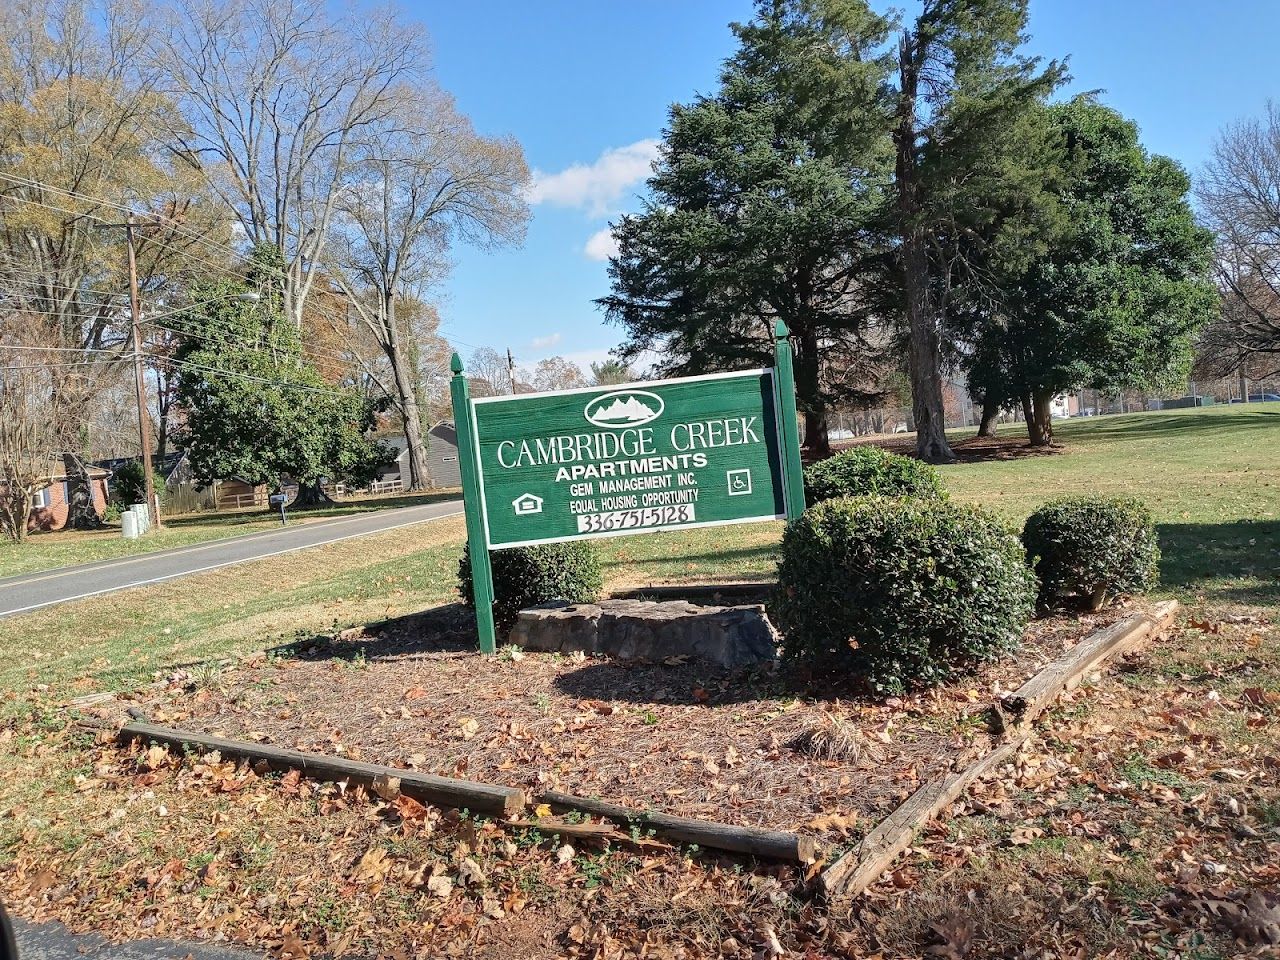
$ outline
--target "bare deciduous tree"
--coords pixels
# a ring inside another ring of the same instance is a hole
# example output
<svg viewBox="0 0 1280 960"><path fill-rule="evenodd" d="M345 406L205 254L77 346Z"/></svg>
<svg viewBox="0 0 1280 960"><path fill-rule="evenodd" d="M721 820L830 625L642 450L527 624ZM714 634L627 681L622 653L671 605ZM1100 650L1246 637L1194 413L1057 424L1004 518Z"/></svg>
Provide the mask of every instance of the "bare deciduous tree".
<svg viewBox="0 0 1280 960"><path fill-rule="evenodd" d="M350 8L339 18L331 17L323 0L180 0L173 10L165 35L155 46L167 93L179 103L184 122L170 131L191 160L203 168L249 240L274 244L285 260L285 314L298 324L352 159L352 145L383 125L392 127L405 87L424 76L429 62L425 33L419 25L402 21L391 9Z"/></svg>
<svg viewBox="0 0 1280 960"><path fill-rule="evenodd" d="M1222 295L1221 315L1201 336L1201 354L1205 372L1218 376L1234 373L1260 378L1280 372L1280 107L1269 103L1265 117L1244 121L1227 128L1217 141L1197 191L1206 224L1218 234L1217 276Z"/></svg>
<svg viewBox="0 0 1280 960"><path fill-rule="evenodd" d="M514 383L507 355L489 347L475 349L465 369L474 396L487 396L519 392L518 387L530 379L522 370L515 369Z"/></svg>
<svg viewBox="0 0 1280 960"><path fill-rule="evenodd" d="M582 370L578 365L562 357L556 356L539 361L533 372L533 388L538 391L549 391L571 389L588 386L589 382Z"/></svg>
<svg viewBox="0 0 1280 960"><path fill-rule="evenodd" d="M421 384L414 353L430 343L415 344L407 318L398 317L398 306L407 298L421 298L444 274L449 243L456 239L489 248L522 239L528 210L522 192L529 175L519 145L511 138L496 139L479 136L448 95L433 86L403 92L401 109L352 147L348 172L336 200L335 232L327 252L333 278L349 296L353 310L383 350L392 375L390 395L403 420L410 467L409 490L426 486L426 455L419 398Z"/></svg>
<svg viewBox="0 0 1280 960"><path fill-rule="evenodd" d="M22 0L0 7L0 203L0 296L8 308L56 320L49 345L90 350L122 342L123 296L127 290L122 229L104 226L121 223L130 209L139 215L138 266L143 293L157 291L170 283L180 264L191 263L192 231L208 232L217 216L201 198L201 179L188 164L175 161L161 130L179 123L174 106L155 91L155 75L139 65L150 37L145 8L125 0L72 0L51 4Z"/></svg>
<svg viewBox="0 0 1280 960"><path fill-rule="evenodd" d="M46 348L52 322L45 318L6 313L0 316L0 533L16 543L25 539L36 493L66 471L64 457L72 469L84 469L76 452L82 448L80 411L87 397L100 390L99 377L110 372L110 365L65 359L70 355ZM88 511L97 519L90 500Z"/></svg>

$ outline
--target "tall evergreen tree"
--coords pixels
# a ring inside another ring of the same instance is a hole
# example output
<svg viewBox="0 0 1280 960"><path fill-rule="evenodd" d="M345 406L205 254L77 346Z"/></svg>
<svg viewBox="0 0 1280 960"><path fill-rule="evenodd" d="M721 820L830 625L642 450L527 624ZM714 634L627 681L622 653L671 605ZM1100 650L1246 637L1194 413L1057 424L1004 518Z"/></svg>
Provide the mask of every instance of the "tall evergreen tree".
<svg viewBox="0 0 1280 960"><path fill-rule="evenodd" d="M1190 184L1186 174L1173 160L1145 153L1135 124L1087 96L1042 109L1064 156L1060 173L1049 181L1061 212L1055 227L1044 236L1037 256L992 261L992 272L1002 300L979 337L968 366L971 389L990 403L1024 405L1031 445L1047 445L1053 440L1050 407L1053 395L1087 386L1111 392L1148 386L1186 374L1195 334L1216 315L1217 298L1211 278L1213 235L1196 224L1188 199Z"/></svg>
<svg viewBox="0 0 1280 960"><path fill-rule="evenodd" d="M876 53L886 41L890 24L860 0L758 0L756 20L734 27L740 50L724 64L717 93L673 108L642 213L623 217L614 230L620 253L609 263L614 293L598 301L627 334L620 358L628 363L647 351L658 354L657 373L676 375L772 364L774 321L784 319L794 336L798 402L805 419L805 445L815 456L828 452L827 413L834 404L869 399L868 370L875 351L888 343L875 324L886 252L879 223L889 185L891 151L884 122L887 61Z"/></svg>
<svg viewBox="0 0 1280 960"><path fill-rule="evenodd" d="M1027 17L1026 0L925 0L919 14L904 28L899 39L894 110L895 202L918 456L933 463L953 459L945 434L942 383L946 326L953 290L966 285L971 291L982 281L976 267L986 258L982 246L992 242L1012 248L1034 236L1042 205L1051 203L1040 187L1044 173L1037 150L1026 155L1026 117L1066 75L1056 62L1043 67L1037 59L1019 54Z"/></svg>

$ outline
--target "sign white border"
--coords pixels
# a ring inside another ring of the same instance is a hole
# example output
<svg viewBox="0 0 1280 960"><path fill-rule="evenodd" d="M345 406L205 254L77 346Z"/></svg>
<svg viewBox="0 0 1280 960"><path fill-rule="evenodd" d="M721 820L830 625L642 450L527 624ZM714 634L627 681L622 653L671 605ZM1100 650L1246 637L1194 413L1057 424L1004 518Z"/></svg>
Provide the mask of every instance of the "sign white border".
<svg viewBox="0 0 1280 960"><path fill-rule="evenodd" d="M481 441L475 409L481 403L498 403L536 398L600 392L625 391L630 388L640 390L657 386L734 378L757 378L766 374L769 379L769 396L773 403L782 492L785 503L785 488L786 454L781 411L777 409L776 369L771 367L746 370L622 384L475 398L470 401L471 433L480 498L481 518L486 548L490 550L504 549L553 543L649 534L665 534L684 530L736 524L755 523L786 519L785 511L776 514L619 531L609 531L521 541L492 543L481 454Z"/></svg>

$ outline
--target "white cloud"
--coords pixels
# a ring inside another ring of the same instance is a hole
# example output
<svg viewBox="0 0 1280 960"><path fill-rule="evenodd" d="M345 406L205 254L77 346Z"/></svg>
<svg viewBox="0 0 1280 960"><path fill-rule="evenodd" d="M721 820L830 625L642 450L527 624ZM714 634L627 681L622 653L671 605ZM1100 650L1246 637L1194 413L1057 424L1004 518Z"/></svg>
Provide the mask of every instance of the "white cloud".
<svg viewBox="0 0 1280 960"><path fill-rule="evenodd" d="M533 338L530 342L531 349L535 351L542 351L556 346L562 339L562 334L558 332L546 336Z"/></svg>
<svg viewBox="0 0 1280 960"><path fill-rule="evenodd" d="M534 171L526 195L531 204L546 203L585 210L594 216L603 216L614 211L626 192L649 176L651 162L657 157L659 144L658 139L644 139L628 146L606 149L593 164L575 164L559 172Z"/></svg>
<svg viewBox="0 0 1280 960"><path fill-rule="evenodd" d="M612 232L611 228L606 227L592 235L587 241L584 248L585 255L590 259L596 261L604 261L619 254L618 243Z"/></svg>

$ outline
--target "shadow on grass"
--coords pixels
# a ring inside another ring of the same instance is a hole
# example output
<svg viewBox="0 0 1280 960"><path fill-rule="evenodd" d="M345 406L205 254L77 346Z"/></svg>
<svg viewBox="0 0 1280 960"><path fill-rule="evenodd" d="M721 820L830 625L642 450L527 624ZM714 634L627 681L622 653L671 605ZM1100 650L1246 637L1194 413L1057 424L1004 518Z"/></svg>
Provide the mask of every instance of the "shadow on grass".
<svg viewBox="0 0 1280 960"><path fill-rule="evenodd" d="M372 623L333 635L317 635L305 637L267 649L270 656L310 661L325 660L395 660L427 653L476 653L479 648L474 613L462 603L456 602L431 608L411 614Z"/></svg>
<svg viewBox="0 0 1280 960"><path fill-rule="evenodd" d="M1280 426L1280 409L1222 413L1213 408L1201 408L1206 413L1191 413L1179 411L1159 411L1151 413L1126 415L1091 424L1090 438L1125 438L1137 434L1153 435L1177 432L1181 434L1233 432L1243 430L1273 430Z"/></svg>
<svg viewBox="0 0 1280 960"><path fill-rule="evenodd" d="M694 563L709 561L727 563L733 561L765 561L776 560L779 548L777 543L764 544L733 549L710 549L693 552L668 553L651 557L627 555L623 556L604 554L601 559L603 567L607 570L618 568L639 568L639 572L658 577L658 572L646 570L649 566ZM668 575L687 576L687 570L673 570ZM616 549L626 549L621 545Z"/></svg>
<svg viewBox="0 0 1280 960"><path fill-rule="evenodd" d="M1173 590L1204 595L1206 599L1265 605L1280 603L1280 518L1216 523L1170 523L1157 525L1162 552L1161 577L1164 586Z"/></svg>
<svg viewBox="0 0 1280 960"><path fill-rule="evenodd" d="M1022 424L1015 423L1004 425L1001 433L995 437L978 437L971 434L961 438L950 438L950 445L956 457L955 463L961 465L991 462L1003 462L1057 455L1067 452L1061 444L1045 447L1031 447ZM859 445L873 445L900 455L915 457L915 435L910 435L857 439L833 448L833 454Z"/></svg>

